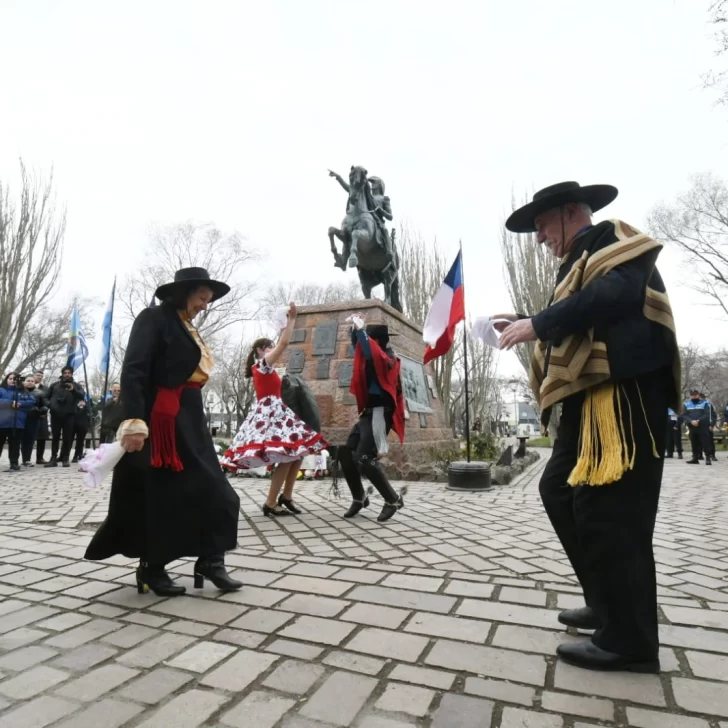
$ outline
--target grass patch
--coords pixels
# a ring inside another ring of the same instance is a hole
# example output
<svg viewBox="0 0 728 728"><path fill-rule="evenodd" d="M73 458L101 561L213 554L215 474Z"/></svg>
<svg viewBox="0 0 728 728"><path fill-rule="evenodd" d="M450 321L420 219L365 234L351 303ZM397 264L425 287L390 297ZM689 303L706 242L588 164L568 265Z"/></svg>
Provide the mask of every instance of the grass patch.
<svg viewBox="0 0 728 728"><path fill-rule="evenodd" d="M534 447L551 448L553 445L551 438L547 437L540 437L529 440L527 443L527 446Z"/></svg>

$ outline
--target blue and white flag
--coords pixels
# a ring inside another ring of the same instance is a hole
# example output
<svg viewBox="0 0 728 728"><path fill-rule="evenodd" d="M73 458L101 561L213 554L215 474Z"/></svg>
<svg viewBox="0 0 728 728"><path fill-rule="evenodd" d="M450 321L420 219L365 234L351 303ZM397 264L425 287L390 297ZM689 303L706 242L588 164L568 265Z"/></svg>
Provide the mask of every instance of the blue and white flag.
<svg viewBox="0 0 728 728"><path fill-rule="evenodd" d="M77 306L74 306L67 346L67 366L71 367L74 372L81 366L88 356L88 348L81 327Z"/></svg>
<svg viewBox="0 0 728 728"><path fill-rule="evenodd" d="M112 341L112 331L113 315L115 299L115 294L116 280L115 278L107 308L105 312L102 327L102 349L100 363L100 370L103 372L108 372L110 360Z"/></svg>

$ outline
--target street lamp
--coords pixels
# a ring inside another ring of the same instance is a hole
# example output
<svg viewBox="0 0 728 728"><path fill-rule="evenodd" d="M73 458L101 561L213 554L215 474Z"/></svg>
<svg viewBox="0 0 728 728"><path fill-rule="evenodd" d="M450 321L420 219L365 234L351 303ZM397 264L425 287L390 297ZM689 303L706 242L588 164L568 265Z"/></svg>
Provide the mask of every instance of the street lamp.
<svg viewBox="0 0 728 728"><path fill-rule="evenodd" d="M514 403L514 434L517 435L518 433L518 426L519 418L518 413L517 394L519 383L518 379L513 379L509 380L508 384L511 389L513 393Z"/></svg>

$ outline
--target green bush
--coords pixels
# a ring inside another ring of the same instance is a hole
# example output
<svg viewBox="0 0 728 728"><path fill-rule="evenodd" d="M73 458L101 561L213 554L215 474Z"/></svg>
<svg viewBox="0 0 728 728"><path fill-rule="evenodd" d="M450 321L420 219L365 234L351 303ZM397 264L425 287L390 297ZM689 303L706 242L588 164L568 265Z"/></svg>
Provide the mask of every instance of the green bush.
<svg viewBox="0 0 728 728"><path fill-rule="evenodd" d="M484 432L482 433L476 433L471 435L471 454L472 458L478 461L487 461L496 460L500 454L496 436L490 432Z"/></svg>
<svg viewBox="0 0 728 728"><path fill-rule="evenodd" d="M442 473L447 474L450 463L461 460L463 456L462 450L452 446L432 446L427 449L428 456Z"/></svg>

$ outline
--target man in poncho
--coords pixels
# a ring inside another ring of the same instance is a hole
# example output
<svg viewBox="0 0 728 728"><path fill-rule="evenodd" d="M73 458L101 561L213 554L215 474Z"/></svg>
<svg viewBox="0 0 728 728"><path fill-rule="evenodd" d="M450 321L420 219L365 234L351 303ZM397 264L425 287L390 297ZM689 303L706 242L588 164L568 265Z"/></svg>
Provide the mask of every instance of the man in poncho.
<svg viewBox="0 0 728 728"><path fill-rule="evenodd" d="M533 233L561 262L550 306L532 317L507 313L511 323L500 325L502 349L528 341L536 342L529 378L542 411L542 425L546 427L552 407L560 402L562 413L553 452L540 481L540 493L547 513L583 589L586 607L562 611L558 621L570 627L595 630L591 640L560 645L556 653L566 662L589 669L659 673L656 580L652 542L663 470L666 409L678 407L680 368L673 318L666 290L655 264L662 245L617 219L592 224L591 214L616 199L617 189L608 185L581 186L575 182L564 182L539 191L528 204L512 213L505 226L514 233Z"/></svg>

